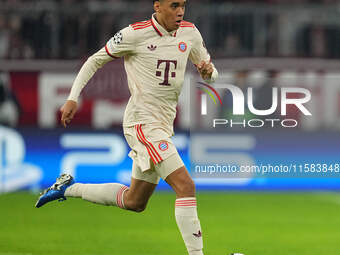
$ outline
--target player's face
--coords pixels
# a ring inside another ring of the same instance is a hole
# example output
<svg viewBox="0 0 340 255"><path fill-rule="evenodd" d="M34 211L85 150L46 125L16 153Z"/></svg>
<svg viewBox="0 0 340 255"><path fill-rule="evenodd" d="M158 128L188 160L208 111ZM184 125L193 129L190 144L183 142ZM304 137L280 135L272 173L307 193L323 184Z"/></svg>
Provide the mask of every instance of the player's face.
<svg viewBox="0 0 340 255"><path fill-rule="evenodd" d="M165 26L166 30L168 31L172 31L178 29L183 18L185 11L186 0L163 0L163 1L155 3L154 7L157 13L157 18L158 18L161 25Z"/></svg>

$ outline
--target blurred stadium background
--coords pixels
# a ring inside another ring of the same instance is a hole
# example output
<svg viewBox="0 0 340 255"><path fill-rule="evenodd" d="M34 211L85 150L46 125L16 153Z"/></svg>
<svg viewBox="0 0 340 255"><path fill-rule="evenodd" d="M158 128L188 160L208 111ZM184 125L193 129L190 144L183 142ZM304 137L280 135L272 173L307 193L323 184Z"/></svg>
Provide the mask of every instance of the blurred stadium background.
<svg viewBox="0 0 340 255"><path fill-rule="evenodd" d="M0 221L4 221L0 227L0 254L182 254L186 253L178 236L171 210L162 211L174 198L171 194L161 192L152 199L150 209L141 216L125 215L117 210L109 210L76 202L52 205L46 209L36 211L32 208L36 197L35 193L16 193L23 190L36 192L52 184L61 171L72 173L79 182L118 182L129 184L131 161L127 156L128 148L122 133L121 121L129 95L122 60L112 61L97 73L83 92L78 113L69 129L60 128L58 110L65 100L78 70L87 58L106 43L119 29L137 21L148 19L152 13L152 1L46 0L0 0ZM314 163L339 164L340 124L340 0L248 0L229 1L189 0L185 19L194 23L200 30L220 75L219 82L236 84L241 88L253 87L255 91L255 104L260 107L270 107L272 87L304 87L311 91L312 99L306 106L313 114L313 118L306 118L294 107L288 108L287 118L297 119L300 125L294 129L270 128L253 131L249 129L227 129L225 133L230 137L251 138L255 144L248 148L236 145L225 152L226 159L238 152L249 163L292 163L297 164ZM338 213L340 201L337 192L340 188L340 178L262 178L214 180L202 178L196 180L199 197L202 202L200 214L207 231L206 244L208 254L226 254L239 251L248 254L300 254L340 254L336 241L340 239ZM191 87L200 79L189 62L188 70L178 108L178 116L175 123L176 136L174 140L186 164L190 170L190 129L194 122L196 127L205 128L197 116L200 100L188 102ZM147 246L136 240L137 249L107 226L105 221L117 216L129 221L131 226L116 223L117 232L126 230L132 241L147 237ZM99 224L102 234L97 237L96 226L83 223L88 221L91 214L103 219ZM65 231L65 236L58 235L60 221L63 227L76 225L77 231ZM231 113L222 108L215 108L221 118L229 118ZM163 236L159 239L154 216L165 226L161 228ZM158 189L168 191L167 185L162 181ZM162 247L174 247L172 252L165 253ZM111 241L113 237L120 245L120 251ZM85 243L95 237L92 245ZM80 239L73 237L74 233L80 234ZM218 203L218 209L210 211ZM272 117L280 118L276 112Z"/></svg>

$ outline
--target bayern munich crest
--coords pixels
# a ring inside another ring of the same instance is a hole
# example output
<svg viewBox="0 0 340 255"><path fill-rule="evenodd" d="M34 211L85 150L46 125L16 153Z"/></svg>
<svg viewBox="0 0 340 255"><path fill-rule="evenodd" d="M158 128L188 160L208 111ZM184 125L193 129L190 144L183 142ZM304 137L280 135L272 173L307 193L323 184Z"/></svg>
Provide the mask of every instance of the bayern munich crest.
<svg viewBox="0 0 340 255"><path fill-rule="evenodd" d="M187 48L187 44L184 42L180 42L178 46L178 47L181 52L185 52Z"/></svg>
<svg viewBox="0 0 340 255"><path fill-rule="evenodd" d="M165 141L161 141L159 144L159 149L162 151L164 151L168 149L168 143Z"/></svg>
<svg viewBox="0 0 340 255"><path fill-rule="evenodd" d="M117 32L113 37L113 42L116 44L120 44L123 38L122 33L121 32Z"/></svg>

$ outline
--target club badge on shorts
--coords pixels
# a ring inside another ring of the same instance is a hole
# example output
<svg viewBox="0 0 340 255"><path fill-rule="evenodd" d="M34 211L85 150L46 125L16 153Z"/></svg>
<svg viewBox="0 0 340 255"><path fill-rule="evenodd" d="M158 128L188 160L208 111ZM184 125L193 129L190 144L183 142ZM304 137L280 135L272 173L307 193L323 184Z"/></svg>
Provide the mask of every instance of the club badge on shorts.
<svg viewBox="0 0 340 255"><path fill-rule="evenodd" d="M168 143L166 141L162 141L158 144L160 145L158 146L161 151L164 151L168 149Z"/></svg>
<svg viewBox="0 0 340 255"><path fill-rule="evenodd" d="M178 47L181 52L185 52L187 49L187 44L184 42L180 42L178 46Z"/></svg>

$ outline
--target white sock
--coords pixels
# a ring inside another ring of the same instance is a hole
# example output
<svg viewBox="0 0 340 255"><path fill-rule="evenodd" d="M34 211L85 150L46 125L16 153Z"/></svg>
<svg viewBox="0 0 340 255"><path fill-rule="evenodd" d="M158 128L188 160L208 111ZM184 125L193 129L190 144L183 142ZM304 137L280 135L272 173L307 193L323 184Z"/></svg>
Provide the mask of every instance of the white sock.
<svg viewBox="0 0 340 255"><path fill-rule="evenodd" d="M124 193L128 188L127 186L117 183L95 184L86 184L76 183L68 187L65 191L65 197L77 197L95 203L105 205L117 206L123 209L125 209L123 198Z"/></svg>
<svg viewBox="0 0 340 255"><path fill-rule="evenodd" d="M196 197L188 197L186 198L176 199L175 208L175 215L177 224L180 231L182 235L183 239L188 251L189 255L203 255L203 243L200 222L198 218L197 212Z"/></svg>

